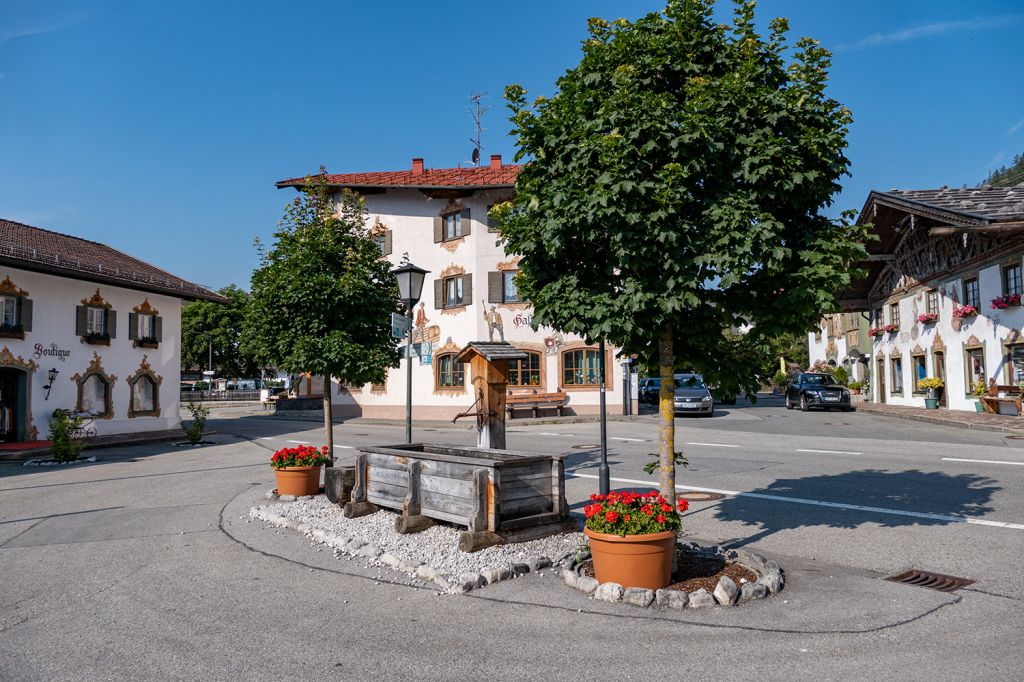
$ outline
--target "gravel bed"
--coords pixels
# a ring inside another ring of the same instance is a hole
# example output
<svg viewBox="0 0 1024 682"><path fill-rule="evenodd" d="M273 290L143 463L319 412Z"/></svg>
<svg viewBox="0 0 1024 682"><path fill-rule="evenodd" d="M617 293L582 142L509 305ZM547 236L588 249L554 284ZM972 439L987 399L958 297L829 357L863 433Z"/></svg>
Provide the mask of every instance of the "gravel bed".
<svg viewBox="0 0 1024 682"><path fill-rule="evenodd" d="M292 502L261 505L250 509L249 519L298 530L315 542L333 547L338 558L344 555L359 556L374 566L386 566L427 582L434 582L445 591L461 593L532 571L539 571L569 559L587 544L583 533L560 534L526 542L493 546L469 554L458 550L458 540L462 530L452 526L438 525L418 533L402 535L394 531L395 512L383 511L353 519L343 517L340 507L321 495L311 498L300 498Z"/></svg>
<svg viewBox="0 0 1024 682"><path fill-rule="evenodd" d="M24 462L22 466L37 467L62 466L92 463L98 461L94 455L86 458L80 458L70 461L59 462L53 459L30 459Z"/></svg>

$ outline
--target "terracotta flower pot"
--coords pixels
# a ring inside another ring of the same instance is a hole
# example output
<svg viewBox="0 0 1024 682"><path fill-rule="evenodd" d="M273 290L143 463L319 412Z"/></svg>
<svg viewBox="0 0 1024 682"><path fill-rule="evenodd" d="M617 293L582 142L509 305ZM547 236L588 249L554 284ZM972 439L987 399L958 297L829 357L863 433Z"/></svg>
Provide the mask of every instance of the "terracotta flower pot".
<svg viewBox="0 0 1024 682"><path fill-rule="evenodd" d="M277 483L277 491L279 495L292 495L297 496L316 495L319 491L321 466L308 466L288 467L280 469L274 469Z"/></svg>
<svg viewBox="0 0 1024 682"><path fill-rule="evenodd" d="M596 580L600 582L614 582L626 587L637 587L657 590L665 587L671 583L672 557L676 542L677 531L667 531L655 534L620 536L612 534L597 533L585 528L584 533L589 538Z"/></svg>

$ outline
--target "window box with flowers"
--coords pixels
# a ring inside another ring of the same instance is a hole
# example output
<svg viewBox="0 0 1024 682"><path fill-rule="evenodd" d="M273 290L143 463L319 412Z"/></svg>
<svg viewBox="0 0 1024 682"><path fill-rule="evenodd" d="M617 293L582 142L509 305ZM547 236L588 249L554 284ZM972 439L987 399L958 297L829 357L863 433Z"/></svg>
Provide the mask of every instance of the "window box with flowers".
<svg viewBox="0 0 1024 682"><path fill-rule="evenodd" d="M955 331L959 331L964 321L972 319L978 315L978 310L974 305L957 305L953 308L951 325Z"/></svg>
<svg viewBox="0 0 1024 682"><path fill-rule="evenodd" d="M23 326L19 324L2 324L0 327L0 338L15 339L21 340L25 338L25 331Z"/></svg>
<svg viewBox="0 0 1024 682"><path fill-rule="evenodd" d="M671 583L672 561L677 535L682 525L679 513L689 508L685 499L678 502L678 513L656 490L644 493L630 492L612 492L606 495L592 495L590 504L584 505L585 520L584 534L589 538L595 575L598 582L614 582L626 587L637 587L655 590L664 588Z"/></svg>
<svg viewBox="0 0 1024 682"><path fill-rule="evenodd" d="M887 333L893 334L899 331L899 324L888 324L883 327L883 330Z"/></svg>
<svg viewBox="0 0 1024 682"><path fill-rule="evenodd" d="M934 324L938 321L939 317L938 313L931 312L929 313L923 313L917 317L917 322L925 325Z"/></svg>
<svg viewBox="0 0 1024 682"><path fill-rule="evenodd" d="M870 336L875 337L882 337L885 333L885 329L882 327L874 327L870 328L868 332Z"/></svg>
<svg viewBox="0 0 1024 682"><path fill-rule="evenodd" d="M1021 305L1021 294L1017 293L1012 294L1007 294L991 299L991 305L992 309L1007 309L1007 308Z"/></svg>
<svg viewBox="0 0 1024 682"><path fill-rule="evenodd" d="M319 450L312 446L302 445L292 448L284 448L275 452L271 458L271 465L275 472L278 495L292 495L297 496L314 495L319 492L321 467L332 461L325 445Z"/></svg>

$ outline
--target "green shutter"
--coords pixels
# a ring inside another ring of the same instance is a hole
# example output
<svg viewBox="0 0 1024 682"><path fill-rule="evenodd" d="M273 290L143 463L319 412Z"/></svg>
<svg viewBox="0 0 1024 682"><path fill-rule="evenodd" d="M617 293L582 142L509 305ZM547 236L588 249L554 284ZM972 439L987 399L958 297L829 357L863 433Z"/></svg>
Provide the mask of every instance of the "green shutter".
<svg viewBox="0 0 1024 682"><path fill-rule="evenodd" d="M86 306L76 306L76 336L87 336L87 310Z"/></svg>
<svg viewBox="0 0 1024 682"><path fill-rule="evenodd" d="M434 282L434 306L436 310L440 310L444 308L443 283L441 279L436 279Z"/></svg>
<svg viewBox="0 0 1024 682"><path fill-rule="evenodd" d="M108 309L105 315L105 330L107 334L111 339L116 338L116 311Z"/></svg>
<svg viewBox="0 0 1024 682"><path fill-rule="evenodd" d="M18 298L21 304L18 316L18 320L22 326L23 329L26 333L32 331L33 315L33 304L32 300L25 298Z"/></svg>
<svg viewBox="0 0 1024 682"><path fill-rule="evenodd" d="M162 342L162 317L158 316L154 316L153 321L153 334L157 342Z"/></svg>
<svg viewBox="0 0 1024 682"><path fill-rule="evenodd" d="M128 336L129 340L137 340L138 336L137 332L138 326L138 315L135 313L129 313L129 325Z"/></svg>
<svg viewBox="0 0 1024 682"><path fill-rule="evenodd" d="M493 303L499 303L503 302L503 290L502 273L496 271L488 272L488 302Z"/></svg>

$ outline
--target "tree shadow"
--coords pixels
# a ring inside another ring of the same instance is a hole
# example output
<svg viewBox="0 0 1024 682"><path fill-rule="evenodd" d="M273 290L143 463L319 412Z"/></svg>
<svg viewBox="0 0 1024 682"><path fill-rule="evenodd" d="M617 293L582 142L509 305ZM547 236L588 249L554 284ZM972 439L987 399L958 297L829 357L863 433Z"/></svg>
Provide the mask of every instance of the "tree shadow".
<svg viewBox="0 0 1024 682"><path fill-rule="evenodd" d="M765 487L722 500L715 509L715 520L737 522L757 529L754 535L732 541L731 547L750 544L779 531L817 526L852 530L868 523L886 528L959 524L970 518L980 518L994 510L990 505L994 493L1002 489L993 479L974 474L951 474L913 470L895 472L876 469L866 469L841 474L777 480Z"/></svg>

